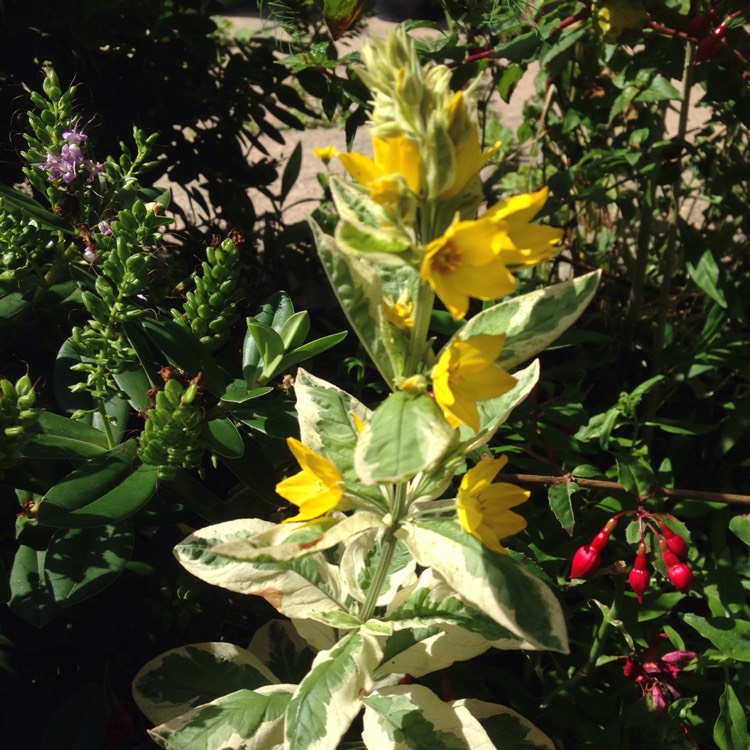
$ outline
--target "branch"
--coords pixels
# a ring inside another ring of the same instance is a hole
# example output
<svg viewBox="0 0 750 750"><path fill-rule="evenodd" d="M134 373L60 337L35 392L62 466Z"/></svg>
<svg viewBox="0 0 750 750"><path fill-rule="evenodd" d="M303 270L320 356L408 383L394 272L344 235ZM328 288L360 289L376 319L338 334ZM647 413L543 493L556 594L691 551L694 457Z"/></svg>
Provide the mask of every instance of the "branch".
<svg viewBox="0 0 750 750"><path fill-rule="evenodd" d="M523 484L544 484L553 485L574 480L580 487L590 489L601 489L626 492L626 488L621 484L616 482L578 477L570 474L559 476L553 476L522 474L507 474L503 473L502 478ZM650 497L668 497L680 500L689 499L711 502L720 502L729 504L746 505L750 506L750 495L669 488L656 485L651 491Z"/></svg>

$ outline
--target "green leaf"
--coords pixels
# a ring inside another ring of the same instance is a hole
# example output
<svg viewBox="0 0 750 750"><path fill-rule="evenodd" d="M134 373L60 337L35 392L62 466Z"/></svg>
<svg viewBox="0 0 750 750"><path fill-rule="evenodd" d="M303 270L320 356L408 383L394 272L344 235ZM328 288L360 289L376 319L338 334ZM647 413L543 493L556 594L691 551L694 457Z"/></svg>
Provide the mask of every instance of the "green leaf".
<svg viewBox="0 0 750 750"><path fill-rule="evenodd" d="M272 685L254 690L240 689L190 710L178 717L149 730L149 734L159 746L168 750L265 750L282 747L285 710L291 697L292 685Z"/></svg>
<svg viewBox="0 0 750 750"><path fill-rule="evenodd" d="M190 331L172 320L158 320L146 318L142 322L143 328L153 343L172 365L194 377L202 372L204 378L203 385L215 396L220 397L226 390L227 378L216 363L210 350Z"/></svg>
<svg viewBox="0 0 750 750"><path fill-rule="evenodd" d="M750 515L739 515L732 518L729 523L729 529L740 539L747 545L750 546Z"/></svg>
<svg viewBox="0 0 750 750"><path fill-rule="evenodd" d="M333 199L341 221L377 228L389 224L388 217L381 205L371 199L368 190L357 184L332 176L329 183ZM319 229L316 224L313 228L317 242Z"/></svg>
<svg viewBox="0 0 750 750"><path fill-rule="evenodd" d="M157 480L157 468L141 464L136 455L136 441L131 440L106 453L93 458L71 473L55 486L43 497L39 507L38 520L42 525L75 528L89 528L104 525L127 518L146 504L156 490Z"/></svg>
<svg viewBox="0 0 750 750"><path fill-rule="evenodd" d="M711 249L707 248L696 257L694 252L689 254L685 261L685 266L694 283L709 297L722 307L726 309L728 305L725 295L720 286L721 270Z"/></svg>
<svg viewBox="0 0 750 750"><path fill-rule="evenodd" d="M517 84L523 76L523 67L514 63L510 63L503 72L498 82L497 87L499 95L504 102L508 103Z"/></svg>
<svg viewBox="0 0 750 750"><path fill-rule="evenodd" d="M36 550L21 543L16 553L10 575L11 596L8 606L14 614L35 627L40 628L52 621L60 611L46 585L44 574L46 550Z"/></svg>
<svg viewBox="0 0 750 750"><path fill-rule="evenodd" d="M252 320L260 324L271 328L279 334L286 322L294 313L292 301L285 292L279 291L270 296L263 304ZM262 368L262 360L261 353L249 329L245 336L242 353L242 360L243 376L250 389L255 385Z"/></svg>
<svg viewBox="0 0 750 750"><path fill-rule="evenodd" d="M247 330L255 342L260 358L261 371L257 378L257 383L264 383L274 376L284 353L284 345L280 335L269 326L262 324L251 318L247 319Z"/></svg>
<svg viewBox="0 0 750 750"><path fill-rule="evenodd" d="M750 737L744 708L731 685L727 681L724 692L719 701L720 710L718 718L714 726L713 737L719 750L746 750L750 745Z"/></svg>
<svg viewBox="0 0 750 750"><path fill-rule="evenodd" d="M142 366L137 369L112 374L114 380L117 385L127 397L127 403L137 412L143 411L150 405L148 392L152 386L149 378Z"/></svg>
<svg viewBox="0 0 750 750"><path fill-rule="evenodd" d="M208 642L195 644L170 650L150 661L138 672L133 681L133 696L140 710L155 724L164 723L197 706L243 688L250 690L279 681L250 651L228 643Z"/></svg>
<svg viewBox="0 0 750 750"><path fill-rule="evenodd" d="M365 697L365 711L362 737L368 750L459 750L494 750L494 746L478 721L463 707L455 708L452 704L444 702L428 688L420 685L407 685L380 689Z"/></svg>
<svg viewBox="0 0 750 750"><path fill-rule="evenodd" d="M244 380L235 380L229 387L226 392L222 395L221 400L228 403L241 404L267 394L273 391L273 386L264 386L256 388L248 389L247 385Z"/></svg>
<svg viewBox="0 0 750 750"><path fill-rule="evenodd" d="M616 454L618 473L618 480L628 492L640 498L648 497L650 491L657 482L652 468L643 458L626 454Z"/></svg>
<svg viewBox="0 0 750 750"><path fill-rule="evenodd" d="M551 590L541 581L508 556L490 551L453 521L444 520L422 521L404 524L397 533L405 542L420 565L431 567L441 575L455 592L459 592L462 597L533 648L567 652L568 646L565 622L560 605Z"/></svg>
<svg viewBox="0 0 750 750"><path fill-rule="evenodd" d="M572 501L573 495L581 489L575 482L566 480L567 481L554 484L549 488L548 497L550 507L558 521L565 531L570 535L572 535L575 523Z"/></svg>
<svg viewBox="0 0 750 750"><path fill-rule="evenodd" d="M703 637L707 639L724 655L729 658L744 662L750 662L750 621L742 619L725 617L715 617L705 618L688 612L684 617L684 621L700 633Z"/></svg>
<svg viewBox="0 0 750 750"><path fill-rule="evenodd" d="M300 311L289 317L284 323L279 333L284 344L285 350L291 350L301 346L304 342L309 332L310 326L310 319L308 311Z"/></svg>
<svg viewBox="0 0 750 750"><path fill-rule="evenodd" d="M523 295L511 298L481 312L469 321L456 334L458 338L464 340L476 335L505 333L507 338L498 363L507 369L512 369L545 349L578 319L592 299L599 283L601 272L596 271L577 278Z"/></svg>
<svg viewBox="0 0 750 750"><path fill-rule="evenodd" d="M364 427L355 448L354 465L358 475L363 483L368 485L380 482L398 482L410 479L421 471L429 472L436 468L442 459L456 444L457 433L446 421L434 399L426 393L416 395L403 391L396 391L380 404Z"/></svg>
<svg viewBox="0 0 750 750"><path fill-rule="evenodd" d="M267 668L283 682L298 683L307 673L317 652L301 636L292 622L286 619L271 619L255 631L248 648ZM311 620L303 621L315 625ZM325 648L330 647L330 642Z"/></svg>
<svg viewBox="0 0 750 750"><path fill-rule="evenodd" d="M240 562L215 554L214 548L220 544L239 539L248 539L262 532L274 528L274 524L256 519L244 519L222 523L201 529L190 536L175 548L175 556L188 572L209 583L243 594L254 594L262 597L280 612L289 617L306 618L318 611L344 610L338 569L326 561L321 554L310 555L302 559L289 562L263 563Z"/></svg>
<svg viewBox="0 0 750 750"><path fill-rule="evenodd" d="M227 458L234 459L243 457L244 451L244 444L240 434L232 421L225 417L217 417L207 421L205 428L210 450L217 455Z"/></svg>
<svg viewBox="0 0 750 750"><path fill-rule="evenodd" d="M673 86L667 78L657 73L650 82L647 88L640 92L634 101L651 103L666 100L678 100L682 99L680 92Z"/></svg>
<svg viewBox="0 0 750 750"><path fill-rule="evenodd" d="M52 537L45 560L45 575L48 588L58 605L65 607L74 605L105 589L117 579L124 569L131 557L134 541L132 525L127 521L119 524L102 526L94 529L57 529Z"/></svg>
<svg viewBox="0 0 750 750"><path fill-rule="evenodd" d="M307 360L331 348L341 342L349 334L345 330L319 338L300 346L284 355L274 370L274 375L279 374L299 363Z"/></svg>
<svg viewBox="0 0 750 750"><path fill-rule="evenodd" d="M50 459L65 459L88 458L99 456L107 451L107 438L103 432L82 422L74 420L49 412L43 412L38 421L29 431L32 440L23 448L23 455L29 458Z"/></svg>
<svg viewBox="0 0 750 750"><path fill-rule="evenodd" d="M9 186L0 184L0 196L8 205L17 209L25 216L36 221L42 227L74 236L76 233L71 224L45 208L30 196Z"/></svg>
<svg viewBox="0 0 750 750"><path fill-rule="evenodd" d="M334 39L338 39L356 20L359 16L365 4L365 0L324 0L323 8L325 21Z"/></svg>
<svg viewBox="0 0 750 750"><path fill-rule="evenodd" d="M358 254L383 254L388 255L401 253L409 250L412 244L410 239L401 232L392 229L381 227L373 227L360 223L354 223L347 221L340 221L336 227L335 240L338 248L345 253Z"/></svg>
<svg viewBox="0 0 750 750"><path fill-rule="evenodd" d="M335 748L362 707L362 695L373 687L372 673L381 659L382 652L377 638L361 631L345 635L332 649L318 654L309 672L297 688L287 708L284 747L288 750L311 750L315 748Z"/></svg>
<svg viewBox="0 0 750 750"><path fill-rule="evenodd" d="M282 175L279 200L282 205L288 196L290 191L298 179L302 162L302 141L298 142L288 160Z"/></svg>
<svg viewBox="0 0 750 750"><path fill-rule="evenodd" d="M527 719L513 710L504 706L475 699L452 701L451 706L456 710L463 708L471 713L478 721L496 747L505 750L555 750L554 743L546 735Z"/></svg>

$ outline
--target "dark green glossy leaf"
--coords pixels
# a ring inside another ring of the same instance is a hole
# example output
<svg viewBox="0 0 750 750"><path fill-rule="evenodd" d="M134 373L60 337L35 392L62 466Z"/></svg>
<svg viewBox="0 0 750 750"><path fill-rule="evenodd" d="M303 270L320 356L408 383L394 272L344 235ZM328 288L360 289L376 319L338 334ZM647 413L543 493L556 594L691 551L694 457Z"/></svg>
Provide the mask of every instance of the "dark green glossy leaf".
<svg viewBox="0 0 750 750"><path fill-rule="evenodd" d="M713 731L713 737L719 750L746 750L750 745L750 738L745 710L731 685L727 682L724 692L719 701L720 712Z"/></svg>
<svg viewBox="0 0 750 750"><path fill-rule="evenodd" d="M220 417L209 420L206 424L206 431L209 447L212 452L220 456L232 459L241 458L244 452L244 446L242 438L234 424L228 419L224 417Z"/></svg>
<svg viewBox="0 0 750 750"><path fill-rule="evenodd" d="M46 550L39 551L22 544L18 549L16 553L10 576L11 597L8 605L11 611L23 620L36 627L41 628L52 620L60 611L45 583L44 573Z"/></svg>
<svg viewBox="0 0 750 750"><path fill-rule="evenodd" d="M36 220L41 226L70 235L76 235L73 227L63 219L48 210L31 197L6 185L0 184L0 197L9 205L21 211L26 217Z"/></svg>
<svg viewBox="0 0 750 750"><path fill-rule="evenodd" d="M45 561L45 575L48 588L57 603L64 607L76 604L103 590L113 583L124 569L131 556L134 542L132 525L128 520L119 524L102 526L92 529L59 529L53 534Z"/></svg>
<svg viewBox="0 0 750 750"><path fill-rule="evenodd" d="M565 531L571 536L575 523L572 502L573 496L580 488L574 481L565 481L551 486L548 492L548 498L550 507L558 521Z"/></svg>
<svg viewBox="0 0 750 750"><path fill-rule="evenodd" d="M90 528L104 525L127 518L148 502L157 487L157 467L144 465L136 457L137 441L131 440L104 454L92 459L69 475L49 491L41 501L38 516L40 523L50 526L76 528Z"/></svg>
<svg viewBox="0 0 750 750"><path fill-rule="evenodd" d="M271 328L279 333L288 319L294 314L294 308L290 298L285 292L279 291L267 299L253 318L249 319ZM262 368L262 356L257 344L249 329L244 338L242 357L243 376L249 387L254 386Z"/></svg>
<svg viewBox="0 0 750 750"><path fill-rule="evenodd" d="M290 352L284 356L276 369L277 375L299 363L307 360L331 348L339 343L347 336L347 331L337 333L328 335L307 343Z"/></svg>
<svg viewBox="0 0 750 750"><path fill-rule="evenodd" d="M618 471L618 480L625 488L630 493L638 497L647 497L650 490L656 483L655 476L652 468L643 458L633 456L626 454L619 454L616 456Z"/></svg>
<svg viewBox="0 0 750 750"><path fill-rule="evenodd" d="M729 658L744 662L750 662L750 621L742 619L726 617L715 617L705 618L688 612L684 617L684 621L700 633L703 637L708 639L719 651Z"/></svg>
<svg viewBox="0 0 750 750"><path fill-rule="evenodd" d="M84 423L45 411L31 431L33 439L24 447L23 455L30 458L57 459L66 459L89 458L100 455L107 450L106 434Z"/></svg>

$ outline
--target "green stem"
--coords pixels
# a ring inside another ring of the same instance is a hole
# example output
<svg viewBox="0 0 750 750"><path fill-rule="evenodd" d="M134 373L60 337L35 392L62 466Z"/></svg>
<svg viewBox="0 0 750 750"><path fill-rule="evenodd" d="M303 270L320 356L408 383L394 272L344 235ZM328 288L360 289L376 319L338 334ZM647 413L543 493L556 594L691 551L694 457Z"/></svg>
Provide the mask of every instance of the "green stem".
<svg viewBox="0 0 750 750"><path fill-rule="evenodd" d="M406 510L406 499L407 485L404 483L397 486L393 504L391 525L385 531L381 553L374 576L359 614L360 621L365 622L371 618L373 614L384 583L387 577L388 570L394 553L397 540L395 533L401 519Z"/></svg>
<svg viewBox="0 0 750 750"><path fill-rule="evenodd" d="M99 398L97 401L97 410L102 420L103 428L107 439L108 447L110 450L115 447L115 440L112 431L109 418L105 408L105 404L103 399Z"/></svg>
<svg viewBox="0 0 750 750"><path fill-rule="evenodd" d="M405 378L417 373L418 367L422 363L426 348L430 322L434 301L434 292L428 284L420 282L416 300L414 302L414 323L411 338L411 346L404 374Z"/></svg>

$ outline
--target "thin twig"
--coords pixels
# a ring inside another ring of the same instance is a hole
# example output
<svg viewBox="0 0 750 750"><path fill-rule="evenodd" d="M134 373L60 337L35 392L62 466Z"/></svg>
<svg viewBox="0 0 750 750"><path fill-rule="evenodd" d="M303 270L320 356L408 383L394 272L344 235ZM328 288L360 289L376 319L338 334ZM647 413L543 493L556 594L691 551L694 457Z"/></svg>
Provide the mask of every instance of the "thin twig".
<svg viewBox="0 0 750 750"><path fill-rule="evenodd" d="M579 477L571 474L555 476L524 474L502 474L503 479L524 484L546 484L553 485L573 481L581 487L589 489L600 489L625 492L628 491L623 485L617 482ZM720 502L728 504L750 505L750 495L686 489L669 488L657 485L650 489L649 497L667 497L677 499L690 499L711 502Z"/></svg>

